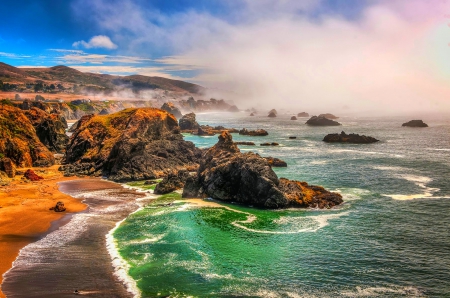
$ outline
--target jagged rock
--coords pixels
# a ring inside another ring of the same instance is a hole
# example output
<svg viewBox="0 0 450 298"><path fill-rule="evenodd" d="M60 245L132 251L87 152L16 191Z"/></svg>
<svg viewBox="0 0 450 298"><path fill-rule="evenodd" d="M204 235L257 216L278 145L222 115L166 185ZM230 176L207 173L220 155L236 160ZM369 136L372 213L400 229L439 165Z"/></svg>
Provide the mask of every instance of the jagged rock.
<svg viewBox="0 0 450 298"><path fill-rule="evenodd" d="M66 134L67 123L65 119L57 114L49 114L38 108L33 107L25 112L25 114L32 124L41 143L45 145L50 151L55 152L63 152L68 142L69 138Z"/></svg>
<svg viewBox="0 0 450 298"><path fill-rule="evenodd" d="M347 135L343 130L340 134L329 134L324 137L323 141L326 142L330 142L351 143L360 143L358 144L371 143L377 142L380 141L372 137L363 135L355 134L351 134Z"/></svg>
<svg viewBox="0 0 450 298"><path fill-rule="evenodd" d="M402 127L428 127L428 125L421 120L412 120L408 122L402 124Z"/></svg>
<svg viewBox="0 0 450 298"><path fill-rule="evenodd" d="M280 159L271 157L264 157L264 159L266 159L271 167L287 167L287 163L284 161Z"/></svg>
<svg viewBox="0 0 450 298"><path fill-rule="evenodd" d="M164 110L170 113L176 117L178 119L179 119L183 116L182 115L179 109L171 102L167 102L162 105L161 110Z"/></svg>
<svg viewBox="0 0 450 298"><path fill-rule="evenodd" d="M236 105L232 105L231 107L226 110L229 112L239 112L239 110L237 106Z"/></svg>
<svg viewBox="0 0 450 298"><path fill-rule="evenodd" d="M171 173L160 182L156 185L154 192L156 194L164 194L172 192L178 189L179 189L183 188L186 181L189 176L189 172L185 170L182 170L175 174Z"/></svg>
<svg viewBox="0 0 450 298"><path fill-rule="evenodd" d="M49 210L52 210L56 212L62 212L66 211L66 209L63 202L59 201L58 201L54 207L49 208Z"/></svg>
<svg viewBox="0 0 450 298"><path fill-rule="evenodd" d="M292 116L290 120L297 120L297 117L296 116Z"/></svg>
<svg viewBox="0 0 450 298"><path fill-rule="evenodd" d="M44 179L44 178L36 174L33 170L29 169L24 173L24 177L29 180L32 181L38 181Z"/></svg>
<svg viewBox="0 0 450 298"><path fill-rule="evenodd" d="M313 116L305 123L312 126L338 126L342 124L324 117Z"/></svg>
<svg viewBox="0 0 450 298"><path fill-rule="evenodd" d="M309 114L305 112L301 112L297 114L297 117L309 117Z"/></svg>
<svg viewBox="0 0 450 298"><path fill-rule="evenodd" d="M179 125L181 130L194 130L198 129L199 125L196 120L196 115L193 113L188 113L190 114L185 114L179 121Z"/></svg>
<svg viewBox="0 0 450 298"><path fill-rule="evenodd" d="M67 177L77 174L86 175L105 176L115 181L146 180L164 176L174 171L197 166L202 152L191 142L184 141L177 121L173 115L165 111L152 108L134 108L103 116L98 115L82 117L68 144L65 156L66 164L62 169Z"/></svg>
<svg viewBox="0 0 450 298"><path fill-rule="evenodd" d="M2 105L0 112L0 155L11 159L14 164L18 167L45 166L49 166L53 165L55 161L53 155L41 142L36 134L36 131L32 124L21 109L7 105Z"/></svg>
<svg viewBox="0 0 450 298"><path fill-rule="evenodd" d="M255 146L255 143L253 142L243 141L239 141L241 142L235 142L236 145L244 145L251 146Z"/></svg>
<svg viewBox="0 0 450 298"><path fill-rule="evenodd" d="M280 144L275 142L270 143L269 142L265 143L261 143L260 146L277 146Z"/></svg>
<svg viewBox="0 0 450 298"><path fill-rule="evenodd" d="M16 167L14 163L10 158L4 157L0 159L0 171L4 171L9 178L14 178L16 174Z"/></svg>
<svg viewBox="0 0 450 298"><path fill-rule="evenodd" d="M215 199L266 208L309 207L327 208L343 203L340 194L330 192L321 187L309 185L305 182L292 181L278 178L266 159L252 152L241 153L228 132L222 132L219 138L219 142L204 154L196 177L190 177L186 181L182 197L210 197Z"/></svg>
<svg viewBox="0 0 450 298"><path fill-rule="evenodd" d="M239 131L240 136L241 135L256 136L267 136L268 134L269 133L265 130L264 129L248 130L245 128L244 128Z"/></svg>
<svg viewBox="0 0 450 298"><path fill-rule="evenodd" d="M328 119L335 120L333 119L337 119L340 118L330 113L323 113L325 114L321 114L317 117L324 117Z"/></svg>

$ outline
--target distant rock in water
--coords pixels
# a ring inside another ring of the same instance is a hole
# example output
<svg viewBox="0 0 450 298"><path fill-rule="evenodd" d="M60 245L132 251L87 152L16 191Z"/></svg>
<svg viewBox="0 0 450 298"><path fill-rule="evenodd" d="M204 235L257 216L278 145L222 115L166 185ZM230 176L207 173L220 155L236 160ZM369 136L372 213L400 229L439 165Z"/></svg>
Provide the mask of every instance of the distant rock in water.
<svg viewBox="0 0 450 298"><path fill-rule="evenodd" d="M265 143L261 143L260 146L277 146L280 144L275 142L270 143L269 142Z"/></svg>
<svg viewBox="0 0 450 298"><path fill-rule="evenodd" d="M428 127L428 125L421 120L412 120L408 122L402 124L402 127Z"/></svg>
<svg viewBox="0 0 450 298"><path fill-rule="evenodd" d="M340 118L330 113L324 113L326 114L321 114L317 117L325 117L325 118L334 120Z"/></svg>
<svg viewBox="0 0 450 298"><path fill-rule="evenodd" d="M240 142L235 142L236 145L244 145L251 146L255 146L255 143L253 142L242 141Z"/></svg>
<svg viewBox="0 0 450 298"><path fill-rule="evenodd" d="M264 157L264 159L266 159L271 167L287 167L287 163L284 161L280 159L271 157Z"/></svg>
<svg viewBox="0 0 450 298"><path fill-rule="evenodd" d="M268 134L268 132L266 130L262 129L252 130L248 130L245 128L244 128L239 131L240 136L241 135L256 136L267 136Z"/></svg>
<svg viewBox="0 0 450 298"><path fill-rule="evenodd" d="M380 141L372 137L363 135L355 134L351 134L347 135L343 130L340 134L329 134L324 137L323 141L326 142L353 143L362 144L364 144L377 142Z"/></svg>
<svg viewBox="0 0 450 298"><path fill-rule="evenodd" d="M233 105L226 110L229 112L239 112L239 110L237 106L235 105Z"/></svg>
<svg viewBox="0 0 450 298"><path fill-rule="evenodd" d="M276 110L274 113L273 111L275 110L273 110L269 112L268 117L273 117L271 118L276 117L277 117L277 115Z"/></svg>
<svg viewBox="0 0 450 298"><path fill-rule="evenodd" d="M181 111L171 102L167 102L162 105L161 110L167 111L168 112L175 116L178 120L179 119L182 117Z"/></svg>
<svg viewBox="0 0 450 298"><path fill-rule="evenodd" d="M254 113L251 113L250 116L254 116Z"/></svg>
<svg viewBox="0 0 450 298"><path fill-rule="evenodd" d="M192 142L184 141L177 121L173 115L165 111L153 108L131 108L113 114L102 116L96 115L84 116L79 122L68 144L65 156L66 164L60 169L65 171L65 175L81 174L86 175L105 176L114 181L146 180L165 176L175 171L190 168L195 168L198 164L202 151L194 146Z"/></svg>
<svg viewBox="0 0 450 298"><path fill-rule="evenodd" d="M298 137L294 136L289 136L289 139L296 139Z"/></svg>
<svg viewBox="0 0 450 298"><path fill-rule="evenodd" d="M324 117L313 116L305 123L312 126L338 126L342 124Z"/></svg>
<svg viewBox="0 0 450 298"><path fill-rule="evenodd" d="M196 176L187 179L183 192L183 197L209 197L220 200L265 208L309 207L330 208L343 202L340 194L330 192L319 186L309 185L305 182L292 181L284 178L279 179L267 161L259 155L252 152L242 153L233 141L231 134L222 131L218 143L204 153Z"/></svg>
<svg viewBox="0 0 450 298"><path fill-rule="evenodd" d="M298 117L309 117L309 114L305 112L300 112L302 113L298 113L297 116Z"/></svg>
<svg viewBox="0 0 450 298"><path fill-rule="evenodd" d="M297 120L297 117L296 116L292 116L290 120Z"/></svg>
<svg viewBox="0 0 450 298"><path fill-rule="evenodd" d="M198 129L199 125L196 120L196 116L195 113L187 113L189 114L185 114L179 121L179 125L181 130L194 130Z"/></svg>

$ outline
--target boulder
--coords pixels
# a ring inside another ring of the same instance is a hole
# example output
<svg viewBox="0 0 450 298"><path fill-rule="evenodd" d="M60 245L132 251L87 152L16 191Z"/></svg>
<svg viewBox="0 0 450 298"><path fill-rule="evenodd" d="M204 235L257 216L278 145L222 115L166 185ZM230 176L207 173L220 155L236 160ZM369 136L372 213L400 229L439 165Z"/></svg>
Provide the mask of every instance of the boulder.
<svg viewBox="0 0 450 298"><path fill-rule="evenodd" d="M10 158L4 157L0 159L0 171L4 171L9 178L14 178L16 174L16 166L13 161Z"/></svg>
<svg viewBox="0 0 450 298"><path fill-rule="evenodd" d="M340 118L330 113L323 113L325 114L321 114L317 117L324 117L328 119L334 120Z"/></svg>
<svg viewBox="0 0 450 298"><path fill-rule="evenodd" d="M269 133L265 130L264 129L248 130L245 128L244 128L239 131L240 136L241 135L256 136L267 136L268 134Z"/></svg>
<svg viewBox="0 0 450 298"><path fill-rule="evenodd" d="M408 122L402 124L402 127L428 127L428 125L421 120L412 120Z"/></svg>
<svg viewBox="0 0 450 298"><path fill-rule="evenodd" d="M175 116L178 120L179 119L183 116L182 115L179 109L171 102L167 102L162 105L161 110L167 111L168 112Z"/></svg>
<svg viewBox="0 0 450 298"><path fill-rule="evenodd" d="M179 121L179 125L181 130L194 130L198 129L199 125L196 120L196 116L195 113L188 113L181 117L181 118Z"/></svg>
<svg viewBox="0 0 450 298"><path fill-rule="evenodd" d="M160 182L156 185L154 192L156 194L166 194L182 188L183 188L186 181L189 176L189 172L185 170L182 170L175 174L171 173Z"/></svg>
<svg viewBox="0 0 450 298"><path fill-rule="evenodd" d="M66 211L66 209L63 202L59 201L58 201L54 207L49 208L49 210L52 210L56 212L62 212Z"/></svg>
<svg viewBox="0 0 450 298"><path fill-rule="evenodd" d="M364 144L377 142L380 141L372 137L363 135L355 134L347 134L343 131L339 134L329 134L324 137L323 141L326 142L353 143L362 144Z"/></svg>
<svg viewBox="0 0 450 298"><path fill-rule="evenodd" d="M292 120L297 120L297 117L295 116L293 116L289 119Z"/></svg>
<svg viewBox="0 0 450 298"><path fill-rule="evenodd" d="M324 117L313 116L305 123L312 126L338 126L342 124Z"/></svg>
<svg viewBox="0 0 450 298"><path fill-rule="evenodd" d="M36 174L32 169L28 169L24 174L23 176L27 179L31 181L38 181L44 179L44 178Z"/></svg>
<svg viewBox="0 0 450 298"><path fill-rule="evenodd" d="M328 208L343 203L340 194L330 192L319 186L309 185L305 182L292 181L287 179L279 179L269 164L267 160L252 152L242 153L233 141L231 134L222 131L218 143L204 153L196 177L189 177L186 181L182 197L209 197L220 200L265 208L311 207Z"/></svg>
<svg viewBox="0 0 450 298"><path fill-rule="evenodd" d="M305 112L300 112L302 113L298 113L297 116L298 117L309 117L309 114Z"/></svg>
<svg viewBox="0 0 450 298"><path fill-rule="evenodd" d="M271 167L287 167L287 163L284 161L280 159L271 157L264 157L264 159L266 159Z"/></svg>

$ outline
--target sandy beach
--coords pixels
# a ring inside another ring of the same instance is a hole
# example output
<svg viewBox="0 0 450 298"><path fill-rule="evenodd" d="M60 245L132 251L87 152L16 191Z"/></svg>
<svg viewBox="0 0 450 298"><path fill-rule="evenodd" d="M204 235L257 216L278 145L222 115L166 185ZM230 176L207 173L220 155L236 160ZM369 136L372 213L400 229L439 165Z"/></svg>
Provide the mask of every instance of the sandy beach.
<svg viewBox="0 0 450 298"><path fill-rule="evenodd" d="M71 213L75 213L83 210L87 207L78 199L74 198L59 191L57 182L80 179L76 177L63 177L61 173L57 170L58 166L54 166L50 168L34 168L35 172L39 175L44 177L44 180L33 182L22 180L20 176L16 176L9 185L0 187L0 255L0 284L3 280L3 274L10 269L19 252L23 247L32 242L37 240L51 228L52 223ZM62 201L67 209L66 212L58 213L48 209L55 205L57 201ZM1 290L0 291L0 297L5 297ZM23 171L27 169L18 169Z"/></svg>

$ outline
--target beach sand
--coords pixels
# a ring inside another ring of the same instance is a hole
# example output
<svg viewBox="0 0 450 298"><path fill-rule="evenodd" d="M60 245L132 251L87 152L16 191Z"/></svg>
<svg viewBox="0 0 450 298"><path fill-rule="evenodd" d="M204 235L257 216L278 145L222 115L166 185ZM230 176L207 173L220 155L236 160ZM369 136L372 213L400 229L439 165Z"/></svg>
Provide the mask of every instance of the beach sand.
<svg viewBox="0 0 450 298"><path fill-rule="evenodd" d="M0 285L3 280L3 274L10 269L20 250L28 244L38 239L49 230L52 225L51 223L60 219L69 213L75 213L83 210L87 207L78 199L74 198L59 191L57 183L63 181L79 179L75 177L63 177L61 173L57 170L58 166L54 166L49 168L33 168L37 174L46 178L37 182L31 182L22 180L20 176L16 176L9 185L0 187ZM49 210L50 207L54 206L58 201L62 201L67 209L65 212L59 213ZM0 288L0 297L5 297L1 290ZM24 171L27 169L18 169Z"/></svg>

